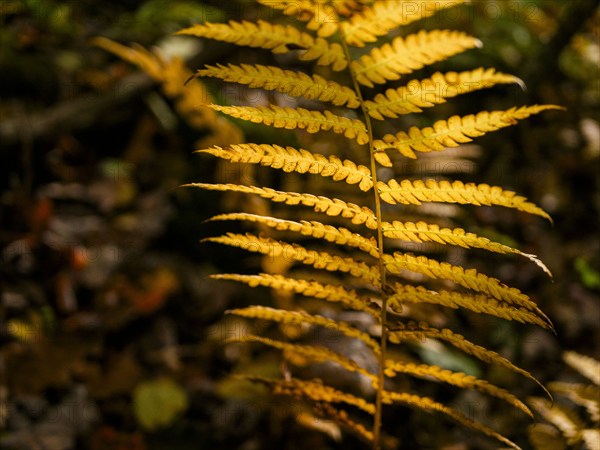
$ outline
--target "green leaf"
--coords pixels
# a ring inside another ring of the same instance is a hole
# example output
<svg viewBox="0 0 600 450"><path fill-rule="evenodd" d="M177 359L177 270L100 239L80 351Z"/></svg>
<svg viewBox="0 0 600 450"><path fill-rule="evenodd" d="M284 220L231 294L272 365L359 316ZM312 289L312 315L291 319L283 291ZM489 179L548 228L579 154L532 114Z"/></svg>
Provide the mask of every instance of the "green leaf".
<svg viewBox="0 0 600 450"><path fill-rule="evenodd" d="M188 407L188 399L184 390L170 378L163 377L150 381L146 381L137 385L134 391L134 401L133 405L135 415L138 421L145 429L150 431L161 428L164 428L172 424L176 417Z"/></svg>
<svg viewBox="0 0 600 450"><path fill-rule="evenodd" d="M583 257L578 257L575 261L575 268L579 274L582 282L586 288L591 289L600 289L600 273L593 268Z"/></svg>

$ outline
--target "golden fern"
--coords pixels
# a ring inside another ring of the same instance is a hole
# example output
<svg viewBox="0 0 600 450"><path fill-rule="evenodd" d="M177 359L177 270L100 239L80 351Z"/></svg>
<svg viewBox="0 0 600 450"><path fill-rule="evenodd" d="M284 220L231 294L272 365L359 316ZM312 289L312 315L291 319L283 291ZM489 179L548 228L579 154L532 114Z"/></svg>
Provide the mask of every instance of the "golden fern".
<svg viewBox="0 0 600 450"><path fill-rule="evenodd" d="M365 206L360 206L353 203L349 203L339 199L300 193L279 191L269 188L264 188L253 186L249 186L230 184L221 184L191 183L184 186L192 187L196 187L209 190L228 191L256 194L263 198L268 199L274 202L280 202L289 205L304 205L314 208L315 211L324 213L329 216L340 217L348 219L354 224L363 224L370 229L377 229L377 220L373 211Z"/></svg>
<svg viewBox="0 0 600 450"><path fill-rule="evenodd" d="M282 231L291 231L299 233L305 236L322 239L340 245L345 245L357 248L375 257L379 256L376 239L372 238L367 238L343 228L335 227L314 221L309 222L305 221L298 222L253 214L243 213L221 214L208 219L213 221L220 220L244 220L261 224Z"/></svg>
<svg viewBox="0 0 600 450"><path fill-rule="evenodd" d="M281 93L304 98L308 100L317 100L330 102L337 106L346 106L350 108L357 108L361 105L356 93L347 86L343 86L333 81L329 81L316 74L310 76L304 73L290 70L285 70L272 66L242 64L238 66L231 64L226 66L219 64L215 66L209 66L196 72L196 76L203 77L213 77L228 81L247 85L252 88L261 88L267 90L273 90Z"/></svg>
<svg viewBox="0 0 600 450"><path fill-rule="evenodd" d="M311 34L298 30L295 26L274 24L261 20L256 23L245 21L239 22L231 20L228 24L212 23L199 24L179 31L178 34L209 38L238 45L271 50L275 54L287 53L296 48L306 49L300 56L300 60L317 60L317 64L324 65L331 65L334 71L343 71L347 67L348 62L341 46L336 43L331 43L322 38L314 38Z"/></svg>
<svg viewBox="0 0 600 450"><path fill-rule="evenodd" d="M339 302L349 309L357 311L364 311L378 319L379 314L377 309L370 305L369 299L359 296L355 290L348 290L341 286L337 286L299 279L287 278L280 275L264 274L254 275L226 274L213 275L211 277L215 279L231 280L245 283L252 287L261 286L270 287L277 290L282 290L291 291L308 297L312 297L329 301L334 303Z"/></svg>
<svg viewBox="0 0 600 450"><path fill-rule="evenodd" d="M358 83L372 88L375 84L383 84L387 82L400 79L401 75L408 74L427 65L444 60L451 56L471 48L482 46L480 41L462 32L443 30L423 31L410 35L405 38L397 37L391 42L375 48L369 53L362 56L357 60L352 61L351 68Z"/></svg>
<svg viewBox="0 0 600 450"><path fill-rule="evenodd" d="M381 354L381 350L379 344L368 334L343 321L338 321L316 315L311 315L305 312L282 310L260 306L254 306L241 309L230 310L228 313L240 316L274 321L285 324L307 324L329 328L337 331L345 335L350 338L357 339L366 344L377 355Z"/></svg>
<svg viewBox="0 0 600 450"><path fill-rule="evenodd" d="M600 361L595 359L572 351L563 353L563 360L573 369L587 379L591 380L593 384L558 382L549 383L549 389L563 399L567 399L572 403L553 404L541 398L530 398L529 403L549 424L542 423L531 426L529 430L530 440L536 450L562 450L578 448L584 448L588 450L598 450L600 446ZM583 408L589 416L589 420L583 419L573 406Z"/></svg>
<svg viewBox="0 0 600 450"><path fill-rule="evenodd" d="M520 305L516 307L508 302L495 299L485 295L477 295L448 291L430 291L421 286L413 286L396 283L394 287L394 294L388 300L388 304L392 310L402 311L402 304L410 303L417 304L428 303L453 308L463 308L474 312L487 314L510 320L514 320L523 323L531 323L542 327L551 329L551 325L545 317L541 315L532 302L524 303L534 310Z"/></svg>
<svg viewBox="0 0 600 450"><path fill-rule="evenodd" d="M327 110L321 111L308 110L301 108L280 107L272 104L268 107L230 106L223 106L211 104L206 106L215 110L239 119L247 120L256 123L260 123L278 128L294 129L298 128L303 129L310 133L315 133L322 130L330 130L351 139L355 139L360 144L366 144L369 140L366 127L359 119L350 119L336 115Z"/></svg>
<svg viewBox="0 0 600 450"><path fill-rule="evenodd" d="M377 94L373 100L368 100L364 102L365 107L371 117L382 121L386 117L396 118L404 114L419 112L424 108L431 107L436 104L445 103L446 99L503 83L523 83L517 77L497 72L493 69L486 69L480 68L475 70L457 73L449 72L444 74L437 72L432 77L421 80L414 80L399 88L386 90L385 94Z"/></svg>
<svg viewBox="0 0 600 450"><path fill-rule="evenodd" d="M474 357L484 362L497 365L528 378L538 384L551 399L552 397L549 391L532 375L523 369L516 366L507 359L495 352L478 345L466 339L461 335L449 329L438 329L424 322L410 322L408 323L396 323L395 327L389 331L389 341L393 343L397 344L407 341L420 342L426 339L432 339L445 342L451 345L465 353Z"/></svg>
<svg viewBox="0 0 600 450"><path fill-rule="evenodd" d="M403 0L388 0L375 2L359 13L354 15L341 25L346 43L358 47L364 47L366 43L376 42L378 37L387 35L391 30L402 25L406 25L414 21L426 18L436 13L438 10L455 6L465 0L442 0L436 2L435 8L431 8L431 3L426 0L415 1L408 4Z"/></svg>
<svg viewBox="0 0 600 450"><path fill-rule="evenodd" d="M512 108L505 111L481 112L475 115L471 114L464 117L454 116L447 120L437 121L433 126L420 129L412 126L407 132L402 131L394 135L385 135L382 140L375 140L373 145L378 153L390 149L396 149L403 155L410 158L416 158L415 151L424 152L439 151L449 147L456 147L463 143L471 142L473 137L481 136L490 131L494 131L515 124L517 120L522 119L546 110L561 108L551 105L535 105L530 107ZM380 158L387 158L382 154Z"/></svg>
<svg viewBox="0 0 600 450"><path fill-rule="evenodd" d="M292 244L263 237L256 236L249 233L245 235L232 233L227 233L226 235L204 239L205 242L214 242L244 249L248 251L261 253L272 258L280 257L311 266L317 269L347 273L375 286L380 282L379 271L378 267L347 257L343 257L325 252L307 249L297 244Z"/></svg>
<svg viewBox="0 0 600 450"><path fill-rule="evenodd" d="M381 199L387 203L394 204L406 204L419 205L425 202L437 202L467 204L482 206L498 205L537 215L552 220L546 212L536 205L527 201L525 197L519 196L511 191L506 191L499 187L485 184L464 183L458 180L450 182L445 180L438 182L432 179L415 181L403 180L399 183L394 179L387 183L379 181L377 185Z"/></svg>
<svg viewBox="0 0 600 450"><path fill-rule="evenodd" d="M411 394L395 392L384 391L383 396L383 402L389 404L396 402L405 404L414 408L421 409L430 412L432 411L444 414L461 424L467 427L474 429L494 438L508 446L515 449L521 448L503 436L488 427L469 418L454 409L433 400L427 397L422 397Z"/></svg>
<svg viewBox="0 0 600 450"><path fill-rule="evenodd" d="M331 416L380 450L382 438L382 406L397 403L429 412L439 412L468 427L492 437L513 448L519 447L501 434L432 399L393 389L396 376L405 375L428 379L498 397L529 415L529 407L507 390L461 372L389 358L386 346L432 339L446 343L486 363L495 364L540 384L535 377L495 352L468 341L458 333L426 324L400 321L405 304L427 304L474 312L554 330L550 321L527 294L479 271L421 255L387 251L390 240L480 249L500 254L523 256L550 273L544 264L535 256L459 228L449 228L422 221L400 221L394 214L384 218L382 204L420 205L429 202L481 206L500 206L550 219L549 214L525 198L499 187L458 181L395 179L394 163L385 151L396 149L401 156L415 159L420 152L440 151L513 124L522 119L557 107L550 105L537 105L452 117L424 128L416 127L379 137L371 121L395 118L441 104L458 95L502 84L522 84L517 77L484 68L460 72L435 73L426 79L415 79L367 98L360 85L369 87L395 80L481 44L477 39L459 31L441 30L421 31L406 36L396 29L463 2L455 0L405 2L401 0L258 0L259 4L298 20L301 26L267 22L230 21L226 24L202 23L178 33L268 50L275 54L294 53L309 69L301 71L260 64L221 64L206 66L195 74L287 95L315 102L329 103L330 110L318 107L308 110L295 103L223 106L204 101L204 109L280 129L301 129L308 133L329 132L349 138L341 144L344 151L333 151L333 140L319 142L303 134L300 139L305 148L312 142L321 152L270 143L247 143L203 148L197 151L236 164L255 164L289 173L281 189L258 185L191 183L186 186L216 191L251 194L296 211L290 216L236 212L214 215L209 221L241 221L259 228L265 234L231 233L203 239L265 255L267 260L285 262L285 268L302 265L321 274L294 276L264 273L256 275L224 274L214 278L270 288L279 293L299 294L366 315L375 325L365 330L336 318L287 308L255 306L228 311L249 320L267 320L281 325L302 324L301 328L326 327L364 344L379 363L374 373L361 366L349 355L342 355L324 346L247 335L234 342L254 342L281 350L282 354L316 362L331 361L368 379L375 392L374 402L340 391L317 380L248 378L272 387L273 392L306 399L316 404L316 411ZM442 280L446 290L399 282L412 272L430 280ZM308 174L321 181L314 194L290 186ZM340 408L345 404L374 417L372 427ZM302 221L300 206L311 208L320 218ZM348 46L363 47L374 44L356 58ZM332 72L348 69L348 77L331 80ZM327 66L316 75L305 61ZM392 34L399 33L388 43L377 45L378 38ZM378 164L392 169L380 172ZM461 290L448 290L456 284ZM588 392L578 391L582 399Z"/></svg>
<svg viewBox="0 0 600 450"><path fill-rule="evenodd" d="M285 14L306 22L307 29L317 31L318 36L325 37L330 36L337 31L339 21L337 8L335 4L315 1L311 0L258 0L259 3L281 11ZM323 19L322 15L326 15L326 20Z"/></svg>
<svg viewBox="0 0 600 450"><path fill-rule="evenodd" d="M286 172L292 172L316 174L326 177L330 176L336 181L342 180L349 184L358 184L361 191L369 191L373 185L369 168L362 165L358 165L347 159L343 161L333 155L328 157L302 149L298 150L291 147L284 148L276 145L258 144L240 144L232 145L226 149L215 147L197 151L201 153L206 153L234 162L259 164L282 170Z"/></svg>
<svg viewBox="0 0 600 450"><path fill-rule="evenodd" d="M241 131L229 121L223 120L214 111L204 108L197 108L198 104L202 104L212 101L212 97L203 83L199 80L192 80L188 83L192 74L180 57L167 58L157 50L151 52L138 45L129 48L103 37L97 37L90 42L94 45L104 49L126 61L137 66L151 77L155 81L161 84L164 94L175 100L175 107L178 113L193 127L209 130L214 135L204 140L212 142L227 144L243 141L243 137Z"/></svg>

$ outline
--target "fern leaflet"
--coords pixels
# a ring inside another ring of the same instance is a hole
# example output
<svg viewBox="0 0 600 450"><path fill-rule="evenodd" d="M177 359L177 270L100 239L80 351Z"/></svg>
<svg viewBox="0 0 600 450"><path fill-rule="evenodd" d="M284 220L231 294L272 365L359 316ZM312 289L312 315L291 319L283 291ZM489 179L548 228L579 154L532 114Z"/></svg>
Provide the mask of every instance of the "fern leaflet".
<svg viewBox="0 0 600 450"><path fill-rule="evenodd" d="M438 182L432 179L424 181L420 180L413 181L403 180L399 183L393 179L387 183L379 181L378 186L382 201L392 204L408 204L419 205L423 202L440 202L490 206L496 205L514 209L543 217L551 221L550 217L544 210L532 203L528 202L526 198L518 195L511 191L506 191L499 187L485 184L464 183L458 180L453 182L445 181Z"/></svg>
<svg viewBox="0 0 600 450"><path fill-rule="evenodd" d="M275 66L241 64L239 66L230 64L226 66L219 64L215 66L208 66L196 72L196 76L218 78L223 80L247 85L252 88L261 88L267 90L272 90L282 93L311 100L318 100L332 103L337 106L346 106L350 108L358 108L360 104L355 92L346 86L341 85L333 81L329 81L316 74L311 76L301 72L281 69Z"/></svg>
<svg viewBox="0 0 600 450"><path fill-rule="evenodd" d="M384 120L384 116L394 118L404 114L422 112L422 108L429 107L446 102L446 99L451 98L480 89L488 88L501 83L517 83L522 85L522 81L514 76L497 72L493 69L486 69L480 68L472 71L460 72L436 73L429 78L421 80L412 80L405 86L395 89L387 89L384 94L377 94L373 100L366 100L364 104L370 116L379 120Z"/></svg>
<svg viewBox="0 0 600 450"><path fill-rule="evenodd" d="M391 43L387 43L379 48L375 48L369 53L351 63L351 68L354 72L359 83L372 88L375 84L380 84L399 79L401 75L408 74L427 65L444 60L453 55L468 49L481 46L481 41L461 32L445 30L434 30L430 32L423 30L418 33L410 35L405 38L397 37Z"/></svg>
<svg viewBox="0 0 600 450"><path fill-rule="evenodd" d="M440 151L450 147L456 147L463 143L471 142L473 137L481 136L489 132L513 125L520 119L526 118L534 114L547 110L561 108L551 105L536 105L518 108L514 107L505 111L481 112L475 115L471 114L463 117L454 116L447 120L436 121L433 126L420 129L412 126L407 133L402 131L394 135L389 134L384 136L382 140L374 140L373 145L378 153L388 149L395 149L408 158L416 158L415 151L422 152Z"/></svg>
<svg viewBox="0 0 600 450"><path fill-rule="evenodd" d="M268 107L230 106L223 106L211 104L206 106L212 109L234 117L279 128L294 129L298 128L303 129L310 133L315 133L322 130L331 130L335 133L341 134L350 139L355 139L360 145L369 142L367 131L364 123L357 119L350 119L336 115L326 110L322 112L300 108L280 107L272 104Z"/></svg>

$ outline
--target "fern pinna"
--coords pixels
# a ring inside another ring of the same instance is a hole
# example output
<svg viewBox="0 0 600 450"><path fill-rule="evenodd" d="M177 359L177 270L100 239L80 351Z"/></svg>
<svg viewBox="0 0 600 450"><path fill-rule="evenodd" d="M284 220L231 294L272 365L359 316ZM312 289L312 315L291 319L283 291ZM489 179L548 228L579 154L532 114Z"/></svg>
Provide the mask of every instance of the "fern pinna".
<svg viewBox="0 0 600 450"><path fill-rule="evenodd" d="M334 302L343 308L368 314L377 326L363 329L340 320L297 310L255 306L232 310L230 314L280 323L333 328L346 337L362 341L378 361L378 368L371 372L348 356L319 345L308 345L256 336L241 336L234 341L250 341L282 350L286 354L318 362L327 360L366 378L374 390L374 399L357 396L314 380L248 377L256 382L270 385L275 392L315 401L321 413L329 414L377 448L381 448L382 408L388 404L402 404L416 409L444 414L462 424L493 437L514 449L519 447L498 432L433 399L393 389L393 378L400 375L429 379L495 396L531 416L529 408L509 391L465 373L447 370L434 365L418 364L393 358L387 346L425 339L439 340L483 361L501 366L537 382L533 376L496 353L472 343L456 332L422 321L409 321L406 306L427 304L463 309L552 329L549 319L526 294L476 270L437 260L424 254L385 250L399 247L393 242L428 243L523 256L548 271L535 256L459 228L451 228L421 220L403 220L394 205L450 204L501 206L550 219L547 213L523 197L499 187L444 179L396 179L394 160L415 159L421 153L442 151L557 106L537 105L451 117L424 128L415 127L376 137L374 122L420 112L462 94L506 83L522 83L518 78L489 69L434 74L422 80L415 79L372 95L387 83L408 77L412 72L482 44L463 32L444 30L421 31L405 36L397 35L379 46L378 39L405 25L463 2L458 0L418 1L390 0L302 1L258 0L263 5L284 13L281 21L202 23L183 30L178 34L208 38L244 46L266 49L276 54L292 53L302 61L315 61L322 75L259 64L210 64L197 71L199 77L209 77L296 97L310 105L329 102L328 109L278 105L244 106L204 105L229 116L282 129L300 129L310 133L328 130L349 140L336 153L327 145L327 154L273 143L250 143L205 148L198 151L234 163L252 164L330 179L354 188L350 201L329 197L323 192L296 192L252 185L193 183L188 186L259 196L279 204L311 208L320 220L297 220L239 212L217 215L212 221L247 221L267 229L311 238L306 246L274 238L273 234L229 233L203 240L245 249L329 272L329 278L318 273L295 278L282 274L221 274L213 277ZM332 406L344 405L356 415L373 415L372 426ZM430 280L426 285L410 283L415 274ZM364 165L344 157L352 152ZM297 19L300 25L290 25L286 15ZM335 72L344 73L331 80Z"/></svg>

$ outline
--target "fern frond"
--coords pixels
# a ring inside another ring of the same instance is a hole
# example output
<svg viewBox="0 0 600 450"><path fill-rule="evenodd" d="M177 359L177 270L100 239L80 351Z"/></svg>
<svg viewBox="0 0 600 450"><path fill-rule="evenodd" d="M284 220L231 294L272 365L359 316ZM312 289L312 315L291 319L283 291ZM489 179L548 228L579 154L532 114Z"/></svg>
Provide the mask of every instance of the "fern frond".
<svg viewBox="0 0 600 450"><path fill-rule="evenodd" d="M515 83L523 85L521 80L514 76L498 72L494 68L487 69L479 68L474 70L462 72L435 73L431 78L410 81L407 85L394 89L387 89L384 94L377 94L374 99L365 101L365 106L370 116L379 120L384 120L384 117L396 118L400 115L411 113L422 112L422 108L432 107L436 104L446 103L446 99L451 98L477 90L491 87L498 84L506 84Z"/></svg>
<svg viewBox="0 0 600 450"><path fill-rule="evenodd" d="M483 295L473 295L450 291L432 291L420 286L415 287L408 285L403 285L396 283L393 288L394 294L388 298L388 306L394 310L401 311L403 304L407 303L420 304L427 303L440 305L456 309L463 308L477 313L481 313L490 315L508 320L514 320L523 323L531 323L548 329L549 325L537 315L531 311L523 307L514 306L506 302L495 300Z"/></svg>
<svg viewBox="0 0 600 450"><path fill-rule="evenodd" d="M312 315L304 312L284 310L260 306L252 306L246 308L236 309L227 311L227 313L249 318L269 320L285 324L299 324L304 323L321 326L329 329L338 331L348 337L362 341L378 355L380 352L379 344L367 334L357 329L351 325L343 321L330 319L317 315Z"/></svg>
<svg viewBox="0 0 600 450"><path fill-rule="evenodd" d="M376 0L326 0L333 3L334 3L338 10L338 14L346 17L350 17L358 12L362 11L365 7L373 3Z"/></svg>
<svg viewBox="0 0 600 450"><path fill-rule="evenodd" d="M252 163L283 170L285 172L292 172L316 174L326 177L331 177L336 181L344 181L349 184L358 184L361 191L369 191L373 185L371 178L370 169L362 165L358 165L347 159L342 162L338 157L332 155L328 157L302 149L298 150L289 146L285 148L277 145L259 144L237 144L225 149L217 146L196 151L200 153L205 153L237 163Z"/></svg>
<svg viewBox="0 0 600 450"><path fill-rule="evenodd" d="M554 426L544 423L537 423L534 425L530 425L528 430L529 432L529 440L535 450L567 450L566 443L560 434L560 433Z"/></svg>
<svg viewBox="0 0 600 450"><path fill-rule="evenodd" d="M286 15L296 17L298 20L307 21L307 29L317 31L318 36L322 37L326 37L330 36L336 32L338 27L339 18L334 4L328 4L321 1L305 0L258 0L259 3L281 11Z"/></svg>
<svg viewBox="0 0 600 450"><path fill-rule="evenodd" d="M446 30L439 30L427 31L424 30L406 37L397 37L391 43L387 43L379 48L375 48L367 54L351 63L351 68L355 74L357 81L365 86L372 87L376 84L382 84L392 80L398 80L402 74L407 74L438 61L442 61L467 49L482 46L480 41L462 32Z"/></svg>
<svg viewBox="0 0 600 450"><path fill-rule="evenodd" d="M281 275L261 273L257 275L223 274L211 275L211 278L236 281L245 283L252 287L261 286L269 287L278 290L283 290L336 303L340 303L351 310L367 312L377 319L381 315L379 310L372 307L369 300L360 296L353 290L348 290L341 286L326 284L300 279L287 278Z"/></svg>
<svg viewBox="0 0 600 450"><path fill-rule="evenodd" d="M413 408L430 412L436 411L446 415L462 425L480 432L496 439L514 449L521 450L519 446L490 428L465 416L454 409L431 399L432 398L418 396L413 394L396 392L385 391L383 397L384 403L401 403Z"/></svg>
<svg viewBox="0 0 600 450"><path fill-rule="evenodd" d="M600 387L593 385L589 385L573 383L555 382L549 384L549 387L553 392L564 395L576 404L585 408L588 412L592 421L596 423L600 422Z"/></svg>
<svg viewBox="0 0 600 450"><path fill-rule="evenodd" d="M454 372L434 365L406 363L400 361L386 360L385 373L388 377L394 377L400 373L407 374L426 379L430 377L447 384L458 387L468 389L475 389L486 394L496 397L503 400L532 417L534 417L530 409L514 395L504 389L498 387L474 376L466 374L462 372Z"/></svg>
<svg viewBox="0 0 600 450"><path fill-rule="evenodd" d="M349 219L353 224L358 225L364 224L369 229L377 229L377 221L374 212L366 207L357 205L352 203L348 203L338 199L332 199L322 196L315 196L310 194L291 192L279 191L269 188L231 184L190 183L183 186L196 187L209 190L238 192L258 195L263 198L268 199L274 202L280 202L289 205L297 205L301 204L313 208L317 212L324 213L329 216L339 216Z"/></svg>
<svg viewBox="0 0 600 450"><path fill-rule="evenodd" d="M91 40L91 44L107 51L132 64L137 66L155 80L159 81L163 79L162 70L166 64L165 59L159 55L151 52L139 45L135 45L128 47L104 37L97 37Z"/></svg>
<svg viewBox="0 0 600 450"><path fill-rule="evenodd" d="M269 346L307 358L316 362L334 362L346 370L352 372L358 373L368 378L372 384L376 384L377 379L374 375L363 368L354 361L328 348L320 346L305 345L290 343L252 335L244 335L244 336L228 339L227 342L235 342L239 343L248 342L258 342L263 344Z"/></svg>
<svg viewBox="0 0 600 450"><path fill-rule="evenodd" d="M457 147L463 143L471 142L473 137L477 137L496 130L516 124L518 120L523 119L546 110L562 109L553 105L532 105L534 106L514 107L503 111L481 112L475 115L471 114L463 117L454 116L447 120L440 120L434 123L433 127L426 127L422 129L411 127L407 133L402 131L394 135L389 134L384 136L382 140L373 140L373 147L378 153L390 149L395 149L408 158L416 158L415 151L422 152L440 151L450 147Z"/></svg>
<svg viewBox="0 0 600 450"><path fill-rule="evenodd" d="M357 248L367 253L378 259L379 252L375 238L367 238L359 234L350 231L344 228L339 228L314 221L303 221L298 222L253 214L247 213L231 213L214 216L207 221L243 220L262 224L281 231L290 231L341 245L346 245Z"/></svg>
<svg viewBox="0 0 600 450"><path fill-rule="evenodd" d="M348 64L342 48L339 44L329 42L322 38L315 38L309 34L301 31L290 25L284 25L274 24L261 20L256 23L245 21L238 22L232 20L227 24L206 22L179 31L175 34L182 34L213 39L238 45L271 50L275 54L287 53L298 48L305 49L299 58L303 60L317 60L317 64L324 65L332 65L332 70L339 71L345 69Z"/></svg>
<svg viewBox="0 0 600 450"><path fill-rule="evenodd" d="M493 205L516 209L521 211L540 216L552 221L549 215L535 204L528 202L526 198L518 195L511 191L506 191L499 187L485 184L464 183L457 180L452 182L443 180L438 182L433 179L412 181L403 179L400 183L392 179L387 183L380 181L377 186L382 200L391 204L406 204L419 205L423 202L435 202L469 204L479 206L485 205L489 206Z"/></svg>
<svg viewBox="0 0 600 450"><path fill-rule="evenodd" d="M202 242L213 242L240 248L249 251L267 255L271 258L282 257L289 261L293 261L312 266L317 269L347 273L359 278L375 286L379 286L379 269L375 267L348 257L342 257L324 252L309 250L297 244L293 244L253 235L249 233L245 235L232 233L228 233L222 236L203 239Z"/></svg>
<svg viewBox="0 0 600 450"><path fill-rule="evenodd" d="M595 385L600 386L600 361L590 357L571 351L568 351L563 354L564 361L575 370L593 382Z"/></svg>
<svg viewBox="0 0 600 450"><path fill-rule="evenodd" d="M322 130L331 130L335 133L341 134L350 139L355 139L360 144L366 144L369 140L365 124L357 119L350 119L336 115L327 110L323 111L309 110L301 108L280 107L272 104L268 107L232 106L224 106L213 104L205 105L214 110L219 111L230 116L256 123L260 123L278 128L294 129L298 128L304 129L309 133L315 133Z"/></svg>
<svg viewBox="0 0 600 450"><path fill-rule="evenodd" d="M424 322L416 323L414 322L395 324L395 328L388 335L390 342L398 344L404 341L422 342L426 339L432 339L445 342L453 346L459 350L489 364L494 364L519 374L533 381L542 388L548 397L552 400L552 396L545 386L530 373L514 364L496 352L485 348L474 343L466 339L460 334L456 333L449 329L441 329L435 328Z"/></svg>
<svg viewBox="0 0 600 450"><path fill-rule="evenodd" d="M274 394L291 396L297 398L306 397L314 401L332 403L343 403L354 406L367 413L373 415L375 412L375 406L363 399L338 390L323 384L319 381L313 380L312 381L295 379L284 380L280 380L257 377L244 376L243 378L254 382L257 382L271 386Z"/></svg>
<svg viewBox="0 0 600 450"><path fill-rule="evenodd" d="M350 108L356 108L361 105L355 92L346 86L325 79L316 74L311 76L304 73L290 70L284 70L274 66L242 64L238 66L231 64L226 65L217 64L217 66L208 66L196 72L196 76L218 78L228 82L233 82L247 85L252 88L261 88L311 100L319 100L332 103L337 106L346 106Z"/></svg>
<svg viewBox="0 0 600 450"><path fill-rule="evenodd" d="M185 86L185 81L190 79L191 72L180 57L167 58L157 50L151 52L139 45L128 47L103 37L98 37L91 40L92 44L109 52L138 67L150 76L154 81L161 83L164 94L175 100L175 107L191 126L198 128L209 128L227 133L230 141L240 131L228 121L223 124L218 122L218 117L214 111L197 108L197 105L213 101L212 97L200 80L193 80Z"/></svg>
<svg viewBox="0 0 600 450"><path fill-rule="evenodd" d="M422 256L416 256L409 253L396 252L392 255L384 255L385 268L392 274L399 275L405 270L423 274L434 279L444 279L452 281L466 288L487 294L500 301L519 306L537 314L547 321L545 328L551 329L550 321L530 298L517 289L508 286L493 278L478 272L474 269L465 269L461 267Z"/></svg>
<svg viewBox="0 0 600 450"><path fill-rule="evenodd" d="M349 21L341 24L345 40L348 44L358 47L364 47L366 43L375 42L378 37L387 35L393 29L431 16L439 10L456 6L465 0L440 0L433 2L427 0L413 1L409 4L404 0L388 0L375 2L359 13L352 16Z"/></svg>
<svg viewBox="0 0 600 450"><path fill-rule="evenodd" d="M585 427L585 425L575 412L568 409L556 403L553 404L544 399L538 398L530 398L529 402L533 408L549 422L558 428L567 440L570 445L574 444L581 439L581 432Z"/></svg>
<svg viewBox="0 0 600 450"><path fill-rule="evenodd" d="M339 410L333 407L328 403L322 402L315 405L317 413L328 418L345 427L368 442L372 442L374 438L374 434L365 427L365 426L350 419L347 412L344 410Z"/></svg>
<svg viewBox="0 0 600 450"><path fill-rule="evenodd" d="M592 429L593 428L588 428L581 431L582 439L586 445L589 450L600 450L600 429L596 428Z"/></svg>
<svg viewBox="0 0 600 450"><path fill-rule="evenodd" d="M414 223L408 222L392 221L394 222L383 222L382 227L384 236L389 238L400 239L409 242L415 242L419 243L428 242L433 242L444 245L447 244L459 246L465 248L478 248L497 253L506 254L515 254L526 257L537 265L550 276L552 275L547 266L534 255L525 253L519 250L503 244L492 241L488 239L466 231L461 228L449 229L451 228L441 228L435 224L430 224L422 221Z"/></svg>

